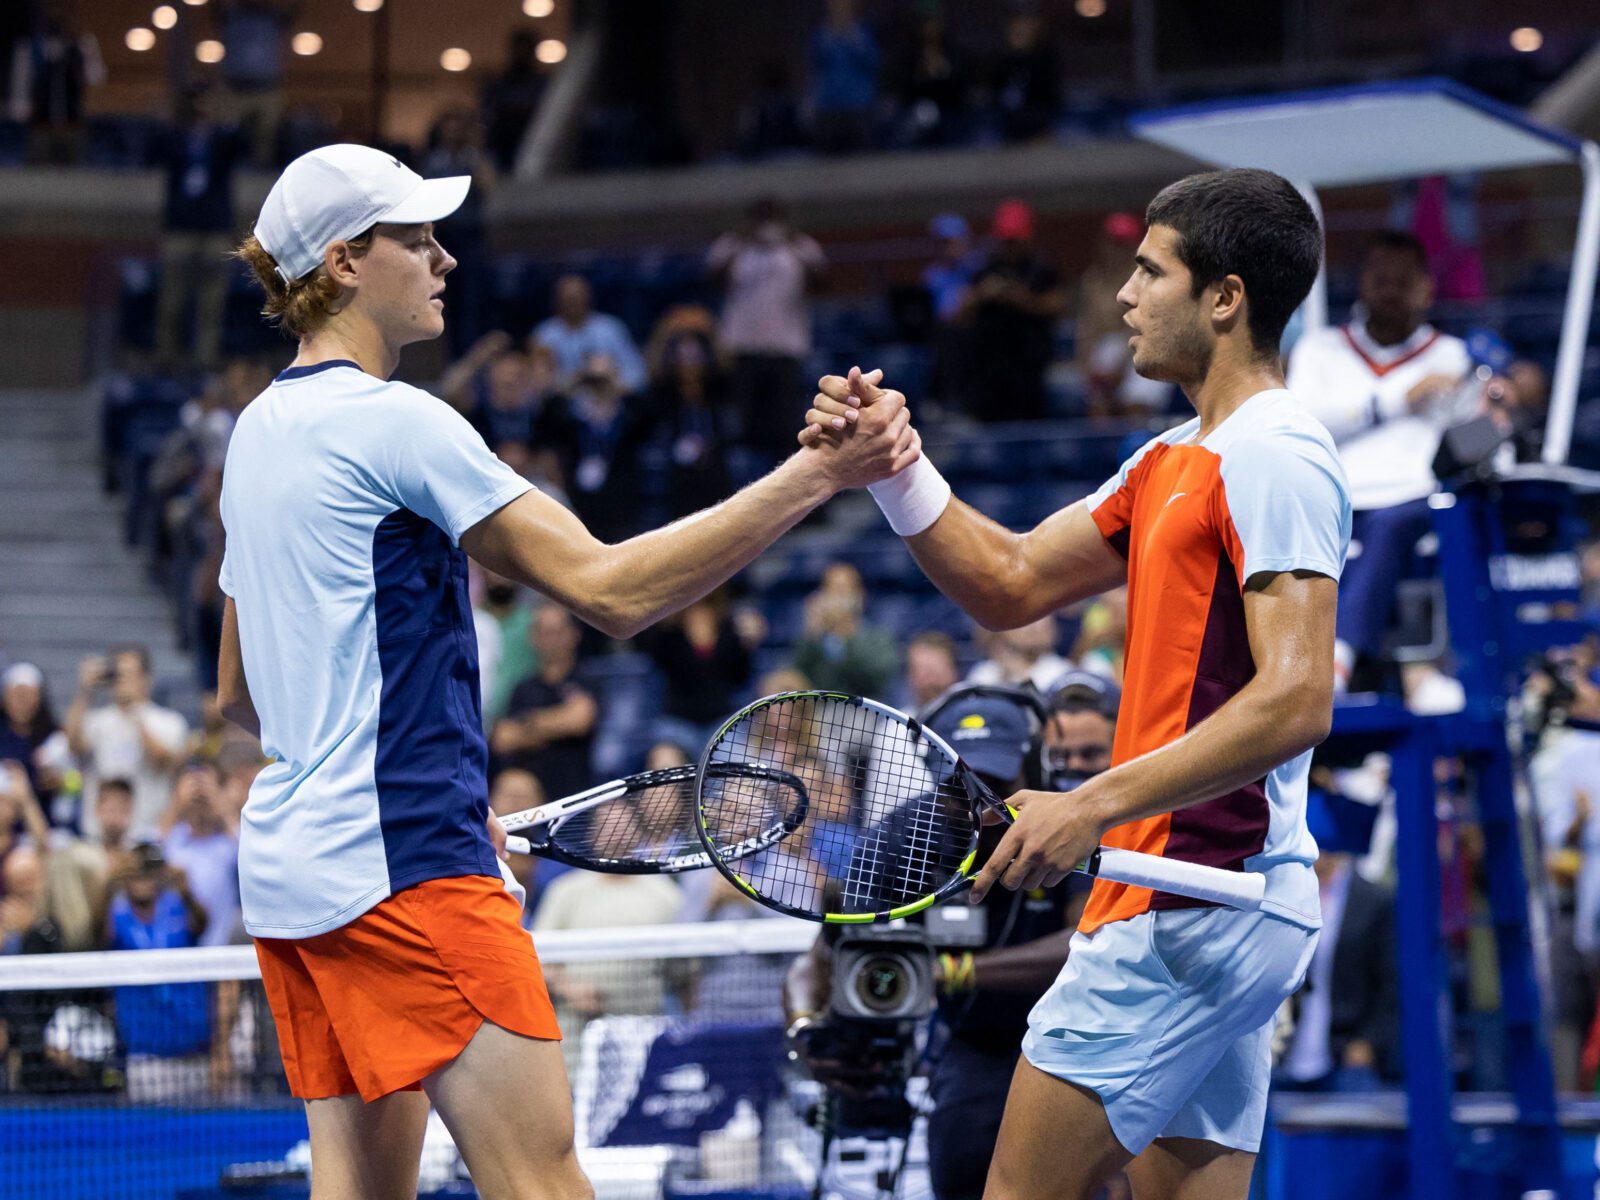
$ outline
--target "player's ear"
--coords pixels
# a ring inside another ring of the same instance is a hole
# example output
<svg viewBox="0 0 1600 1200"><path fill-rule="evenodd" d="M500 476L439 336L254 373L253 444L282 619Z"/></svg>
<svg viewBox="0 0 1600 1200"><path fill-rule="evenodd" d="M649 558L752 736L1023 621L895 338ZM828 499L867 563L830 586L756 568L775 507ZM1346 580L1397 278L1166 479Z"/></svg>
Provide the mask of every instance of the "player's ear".
<svg viewBox="0 0 1600 1200"><path fill-rule="evenodd" d="M1213 322L1219 326L1228 326L1244 318L1245 290L1243 279L1234 273L1225 276L1213 285L1215 292L1210 315Z"/></svg>
<svg viewBox="0 0 1600 1200"><path fill-rule="evenodd" d="M324 268L328 277L342 287L353 287L357 282L357 265L359 257L348 242L341 239L329 244L324 253Z"/></svg>

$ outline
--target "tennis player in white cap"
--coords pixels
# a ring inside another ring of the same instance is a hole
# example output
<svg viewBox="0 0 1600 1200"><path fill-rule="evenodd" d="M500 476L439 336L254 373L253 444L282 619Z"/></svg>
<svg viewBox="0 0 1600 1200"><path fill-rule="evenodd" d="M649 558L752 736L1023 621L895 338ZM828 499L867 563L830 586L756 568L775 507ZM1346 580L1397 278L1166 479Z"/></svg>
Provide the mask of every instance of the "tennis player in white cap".
<svg viewBox="0 0 1600 1200"><path fill-rule="evenodd" d="M461 416L426 392L389 380L403 346L441 334L446 277L455 264L432 231L466 196L467 178L423 180L387 153L345 144L310 152L284 170L239 252L266 291L265 313L300 343L296 359L241 416L228 451L221 504L228 539L219 582L226 595L218 690L226 715L260 737L271 762L256 780L241 820L240 875L245 925L255 940L292 1091L307 1101L315 1200L412 1198L429 1098L450 1128L484 1200L592 1195L574 1156L571 1104L549 998L515 901L503 885L488 815L477 656L467 586L467 556L537 589L609 634L626 637L710 591L836 491L886 478L916 459L919 445L903 406L864 408L857 437L798 452L769 475L713 508L614 546L596 541L576 517L499 462Z"/></svg>

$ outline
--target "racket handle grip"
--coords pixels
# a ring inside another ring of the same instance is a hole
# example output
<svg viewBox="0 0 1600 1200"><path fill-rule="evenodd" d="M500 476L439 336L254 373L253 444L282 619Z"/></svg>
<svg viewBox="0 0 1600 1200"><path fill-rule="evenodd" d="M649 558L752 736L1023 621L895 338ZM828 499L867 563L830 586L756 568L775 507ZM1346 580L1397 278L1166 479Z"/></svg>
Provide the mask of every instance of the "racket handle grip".
<svg viewBox="0 0 1600 1200"><path fill-rule="evenodd" d="M1253 911L1259 909L1264 895L1265 879L1260 873L1228 870L1119 849L1102 847L1093 854L1087 864L1087 872L1099 878L1218 903L1240 910Z"/></svg>
<svg viewBox="0 0 1600 1200"><path fill-rule="evenodd" d="M527 838L509 834L506 839L506 851L527 856L532 853L531 844Z"/></svg>

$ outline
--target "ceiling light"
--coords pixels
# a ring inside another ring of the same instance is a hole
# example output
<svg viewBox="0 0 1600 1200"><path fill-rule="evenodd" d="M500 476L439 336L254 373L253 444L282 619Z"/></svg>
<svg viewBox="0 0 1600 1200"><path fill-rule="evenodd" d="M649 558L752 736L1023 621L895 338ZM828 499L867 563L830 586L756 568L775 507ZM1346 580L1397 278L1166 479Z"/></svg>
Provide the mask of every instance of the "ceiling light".
<svg viewBox="0 0 1600 1200"><path fill-rule="evenodd" d="M466 70L471 64L471 55L467 50L457 47L445 49L440 58L440 64L446 71L457 72Z"/></svg>
<svg viewBox="0 0 1600 1200"><path fill-rule="evenodd" d="M125 44L130 51L141 52L150 50L156 44L156 34L151 30L144 27L133 27L126 32L125 39Z"/></svg>
<svg viewBox="0 0 1600 1200"><path fill-rule="evenodd" d="M171 4L164 4L155 8L151 17L151 23L155 28L163 30L170 30L176 25L178 18L177 10Z"/></svg>
<svg viewBox="0 0 1600 1200"><path fill-rule="evenodd" d="M1076 0L1075 7L1076 13L1083 18L1094 19L1104 15L1107 7L1106 0Z"/></svg>
<svg viewBox="0 0 1600 1200"><path fill-rule="evenodd" d="M183 0L187 5L195 7L203 6L208 0Z"/></svg>
<svg viewBox="0 0 1600 1200"><path fill-rule="evenodd" d="M538 43L535 52L537 58L541 63L552 64L561 62L567 56L567 47L565 43L556 39L546 39Z"/></svg>
<svg viewBox="0 0 1600 1200"><path fill-rule="evenodd" d="M226 49L222 42L214 39L207 39L199 42L195 48L195 56L201 63L214 64L220 62L225 57Z"/></svg>
<svg viewBox="0 0 1600 1200"><path fill-rule="evenodd" d="M323 39L316 32L304 31L294 35L291 41L291 48L295 54L306 57L313 56L320 52L323 47Z"/></svg>
<svg viewBox="0 0 1600 1200"><path fill-rule="evenodd" d="M1531 53L1541 49L1543 42L1543 35L1539 29L1532 27L1521 27L1514 30L1510 36L1510 44L1518 52Z"/></svg>
<svg viewBox="0 0 1600 1200"><path fill-rule="evenodd" d="M538 19L549 17L553 12L555 7L554 0L524 0L522 10L527 17Z"/></svg>
<svg viewBox="0 0 1600 1200"><path fill-rule="evenodd" d="M353 0L355 9L364 13L371 13L379 11L383 6L384 0Z"/></svg>

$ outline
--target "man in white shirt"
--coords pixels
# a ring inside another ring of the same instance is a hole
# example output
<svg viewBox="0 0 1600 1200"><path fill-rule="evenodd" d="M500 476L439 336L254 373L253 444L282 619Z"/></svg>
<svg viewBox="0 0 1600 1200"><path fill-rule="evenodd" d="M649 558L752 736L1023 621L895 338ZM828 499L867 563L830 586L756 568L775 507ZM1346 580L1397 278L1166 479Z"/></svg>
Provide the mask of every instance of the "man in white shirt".
<svg viewBox="0 0 1600 1200"><path fill-rule="evenodd" d="M115 650L109 659L91 655L80 664L79 689L63 721L71 749L85 768L81 819L84 835L92 838L99 832L95 801L100 779L125 778L133 785L132 834L136 840L154 835L168 806L175 769L181 760L189 729L182 715L152 702L149 654L142 646ZM100 689L109 687L111 703L90 707Z"/></svg>
<svg viewBox="0 0 1600 1200"><path fill-rule="evenodd" d="M1471 363L1464 341L1433 329L1425 320L1435 294L1424 247L1412 234L1390 230L1376 235L1369 245L1359 284L1359 301L1348 324L1307 333L1296 345L1288 369L1287 386L1333 435L1349 482L1354 518L1351 554L1339 592L1336 673L1342 688L1357 658L1378 655L1394 601L1394 580L1403 574L1407 554L1430 527L1426 499L1437 488L1431 465L1443 430L1468 415L1472 398L1462 394Z"/></svg>

